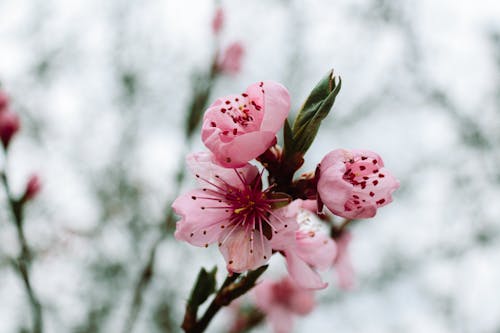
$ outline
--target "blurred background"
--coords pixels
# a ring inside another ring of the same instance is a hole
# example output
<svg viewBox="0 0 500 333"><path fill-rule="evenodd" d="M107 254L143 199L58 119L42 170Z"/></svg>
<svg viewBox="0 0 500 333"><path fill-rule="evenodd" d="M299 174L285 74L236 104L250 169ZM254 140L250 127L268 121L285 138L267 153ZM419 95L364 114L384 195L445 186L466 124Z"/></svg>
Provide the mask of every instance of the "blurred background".
<svg viewBox="0 0 500 333"><path fill-rule="evenodd" d="M184 153L203 149L198 132L194 131L191 144L186 143L185 120L196 96L210 101L222 95L244 91L252 82L270 79L283 83L290 91L294 113L316 83L332 67L344 83L333 110L307 155L304 171L312 170L325 154L336 148L362 148L379 152L388 168L402 181L393 204L380 210L374 219L353 224L350 253L356 274L355 289L346 292L337 287L333 271L323 275L331 287L316 294L319 304L312 314L296 321L295 332L500 332L500 56L500 6L497 1L317 0L200 1L192 0L99 1L95 0L1 0L0 5L0 81L23 125L11 145L8 160L1 158L0 169L8 169L13 194L22 194L27 177L35 171L41 178L44 189L25 209L25 234L34 254L31 269L32 285L43 308L43 332L178 332L188 294L200 266L219 266L219 278L223 279L223 262L216 248L201 249L173 240L164 225L170 202L181 188L194 186L190 176L179 186ZM0 332L31 332L31 309L21 278L8 262L19 254L20 247L3 190L0 194ZM244 51L240 67L212 76L214 53L237 41ZM215 37L211 21L218 5L224 9L224 26ZM223 332L231 315L222 312L208 331ZM268 332L269 328L262 326L255 331Z"/></svg>

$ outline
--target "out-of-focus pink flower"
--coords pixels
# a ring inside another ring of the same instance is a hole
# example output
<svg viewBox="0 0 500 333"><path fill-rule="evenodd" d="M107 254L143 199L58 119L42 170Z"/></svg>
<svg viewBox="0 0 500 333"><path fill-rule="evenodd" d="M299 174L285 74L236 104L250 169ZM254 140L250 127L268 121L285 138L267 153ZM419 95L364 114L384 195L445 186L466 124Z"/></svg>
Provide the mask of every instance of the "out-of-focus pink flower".
<svg viewBox="0 0 500 333"><path fill-rule="evenodd" d="M288 277L276 282L265 280L255 287L256 304L259 309L266 314L266 318L270 323L276 333L290 333L293 327L293 319L295 315L299 315L303 316L309 313L313 310L315 304L313 291L301 288L292 281Z"/></svg>
<svg viewBox="0 0 500 333"><path fill-rule="evenodd" d="M228 74L236 74L240 72L241 66L243 55L244 57L245 50L243 46L240 42L233 42L224 51L222 56L218 62L217 68L220 72Z"/></svg>
<svg viewBox="0 0 500 333"><path fill-rule="evenodd" d="M380 156L374 152L362 150L347 150L339 149L331 152L324 157L319 166L320 173L317 188L320 199L334 214L350 219L361 218L367 218L375 216L377 209L392 202L392 194L399 186L399 181L386 169Z"/></svg>
<svg viewBox="0 0 500 333"><path fill-rule="evenodd" d="M34 174L32 175L31 175L27 183L24 195L23 196L23 201L27 201L31 200L40 192L42 184L40 179L38 175Z"/></svg>
<svg viewBox="0 0 500 333"><path fill-rule="evenodd" d="M174 210L181 218L176 227L175 237L196 246L206 246L213 243L218 243L220 250L226 260L228 272L243 272L250 269L258 268L269 260L272 254L271 241L275 235L278 235L288 229L296 229L298 225L269 219L274 213L271 206L279 201L288 201L288 199L277 199L269 197L269 190L262 190L261 176L257 168L249 164L237 169L224 168L214 163L213 155L206 153L190 154L187 159L188 164L203 188L191 191L177 198L172 206Z"/></svg>
<svg viewBox="0 0 500 333"><path fill-rule="evenodd" d="M338 286L342 289L347 290L352 289L354 282L354 271L348 250L348 247L352 237L349 232L344 231L339 238L336 239L337 249L337 257L335 258L334 265L337 275Z"/></svg>
<svg viewBox="0 0 500 333"><path fill-rule="evenodd" d="M0 138L5 149L7 149L12 138L16 134L20 128L20 121L19 116L15 113L7 109L0 112Z"/></svg>
<svg viewBox="0 0 500 333"><path fill-rule="evenodd" d="M202 130L202 140L207 147L215 156L216 161L224 167L241 167L264 152L275 142L276 134L283 125L290 109L290 97L287 89L280 84L270 81L255 83L249 86L245 92L239 95L230 95L217 99L205 112Z"/></svg>
<svg viewBox="0 0 500 333"><path fill-rule="evenodd" d="M0 112L5 111L7 109L9 102L8 96L7 95L4 91L0 90Z"/></svg>
<svg viewBox="0 0 500 333"><path fill-rule="evenodd" d="M212 30L215 35L219 34L223 26L224 22L224 10L220 7L219 6L216 10L212 20Z"/></svg>
<svg viewBox="0 0 500 333"><path fill-rule="evenodd" d="M324 289L328 284L322 281L321 277L316 271L329 269L332 265L336 256L337 251L335 242L330 238L326 230L317 216L309 209L316 206L316 202L312 200L303 201L299 199L294 201L289 205L281 209L277 212L283 221L295 221L299 224L299 229L295 231L295 243L291 243L286 241L281 242L281 237L289 237L286 232L276 236L273 245L273 249L282 251L286 257L287 267L291 277L300 288L317 289Z"/></svg>

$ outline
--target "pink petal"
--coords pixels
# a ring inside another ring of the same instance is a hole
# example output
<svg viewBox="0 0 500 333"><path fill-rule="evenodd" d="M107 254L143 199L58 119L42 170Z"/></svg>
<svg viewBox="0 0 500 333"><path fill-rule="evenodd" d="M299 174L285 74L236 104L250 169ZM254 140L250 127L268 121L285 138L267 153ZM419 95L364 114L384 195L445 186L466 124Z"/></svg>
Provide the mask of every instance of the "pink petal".
<svg viewBox="0 0 500 333"><path fill-rule="evenodd" d="M264 236L262 239L257 230L252 231L240 226L235 226L235 227L227 229L226 233L231 235L226 238L224 234L220 240L221 244L220 250L226 261L228 271L240 273L257 268L265 264L270 258L272 254L272 250L268 240ZM251 236L253 233L253 243L251 240Z"/></svg>
<svg viewBox="0 0 500 333"><path fill-rule="evenodd" d="M314 236L306 235L303 237L297 238L296 254L304 261L315 268L321 270L325 270L331 267L337 254L336 244L329 236L321 233L315 233Z"/></svg>
<svg viewBox="0 0 500 333"><path fill-rule="evenodd" d="M220 183L220 179L232 186L238 188L243 188L241 180L233 168L226 168L216 164L213 154L206 152L190 153L186 158L187 165L193 174L198 175L197 179L202 187L216 189L213 185L208 184L207 179L213 183ZM250 164L244 164L242 167L237 169L242 178L250 183L259 173L258 168Z"/></svg>
<svg viewBox="0 0 500 333"><path fill-rule="evenodd" d="M173 210L177 215L181 216L181 220L177 222L175 234L175 238L179 240L183 240L195 246L205 246L217 242L223 231L222 226L226 227L231 212L221 208L210 208L213 207L224 207L225 204L214 200L203 199L203 197L207 197L207 193L201 190L193 190L177 198L172 205Z"/></svg>
<svg viewBox="0 0 500 333"><path fill-rule="evenodd" d="M321 166L321 174L318 182L317 189L319 195L323 203L335 214L341 216L345 213L344 205L351 195L353 187L342 179L343 171L335 168L331 168L324 170Z"/></svg>
<svg viewBox="0 0 500 333"><path fill-rule="evenodd" d="M275 138L275 132L270 132L257 131L248 133L236 137L231 141L226 143L220 142L220 138L212 141L211 138L205 142L206 146L210 149L211 146L217 145L217 153L215 156L219 164L227 168L234 167L240 167L244 165L249 161L255 158L266 151L272 144Z"/></svg>
<svg viewBox="0 0 500 333"><path fill-rule="evenodd" d="M323 282L319 274L314 270L293 251L285 251L288 272L294 281L299 287L309 289L323 289L327 287L327 283Z"/></svg>
<svg viewBox="0 0 500 333"><path fill-rule="evenodd" d="M301 207L301 200L295 200L288 205L282 208L275 210L270 217L271 223L276 226L280 226L276 233L274 233L272 238L271 243L272 248L276 250L283 250L291 248L295 248L296 244L296 232L299 228L296 217ZM285 229L284 225L288 225Z"/></svg>
<svg viewBox="0 0 500 333"><path fill-rule="evenodd" d="M287 89L279 83L271 81L263 81L265 82L256 83L248 87L247 92L250 99L254 98L264 106L265 113L260 130L263 131L268 131L276 133L283 126L284 122L288 115L291 103L289 93ZM263 89L265 93L261 93Z"/></svg>

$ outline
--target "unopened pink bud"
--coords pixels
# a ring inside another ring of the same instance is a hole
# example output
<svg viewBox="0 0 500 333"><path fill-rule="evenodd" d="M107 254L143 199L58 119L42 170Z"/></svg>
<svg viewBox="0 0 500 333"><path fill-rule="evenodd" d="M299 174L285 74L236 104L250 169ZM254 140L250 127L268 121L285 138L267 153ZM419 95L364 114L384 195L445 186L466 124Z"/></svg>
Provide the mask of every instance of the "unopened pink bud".
<svg viewBox="0 0 500 333"><path fill-rule="evenodd" d="M18 115L9 110L5 110L0 112L0 138L5 149L7 149L12 138L18 131L20 128L20 120Z"/></svg>
<svg viewBox="0 0 500 333"><path fill-rule="evenodd" d="M9 103L9 99L6 93L5 92L0 90L0 112L4 111L6 110Z"/></svg>
<svg viewBox="0 0 500 333"><path fill-rule="evenodd" d="M224 12L222 8L220 6L216 11L213 18L212 23L212 29L214 34L219 34L223 26L224 22Z"/></svg>
<svg viewBox="0 0 500 333"><path fill-rule="evenodd" d="M218 64L218 68L221 72L229 74L236 74L240 71L241 67L242 59L244 55L244 49L243 45L239 42L234 42L227 47L223 54L221 59Z"/></svg>
<svg viewBox="0 0 500 333"><path fill-rule="evenodd" d="M34 175L31 175L27 183L24 195L23 196L23 200L26 201L32 200L40 191L42 186L41 181L38 175L36 174L32 174Z"/></svg>

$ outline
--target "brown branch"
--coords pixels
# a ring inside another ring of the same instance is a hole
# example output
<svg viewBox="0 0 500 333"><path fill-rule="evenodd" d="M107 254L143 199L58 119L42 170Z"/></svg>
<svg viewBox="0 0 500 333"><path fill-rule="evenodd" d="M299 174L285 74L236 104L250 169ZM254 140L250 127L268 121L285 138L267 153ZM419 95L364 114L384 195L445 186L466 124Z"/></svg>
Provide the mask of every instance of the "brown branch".
<svg viewBox="0 0 500 333"><path fill-rule="evenodd" d="M15 227L16 225L17 236L21 249L20 253L15 260L13 260L12 265L21 277L26 293L28 297L31 309L33 322L32 325L33 333L43 333L43 313L41 304L32 286L30 274L30 270L33 256L25 236L24 229L24 213L24 202L14 198L10 190L8 179L6 171L0 173L4 189L6 194Z"/></svg>

